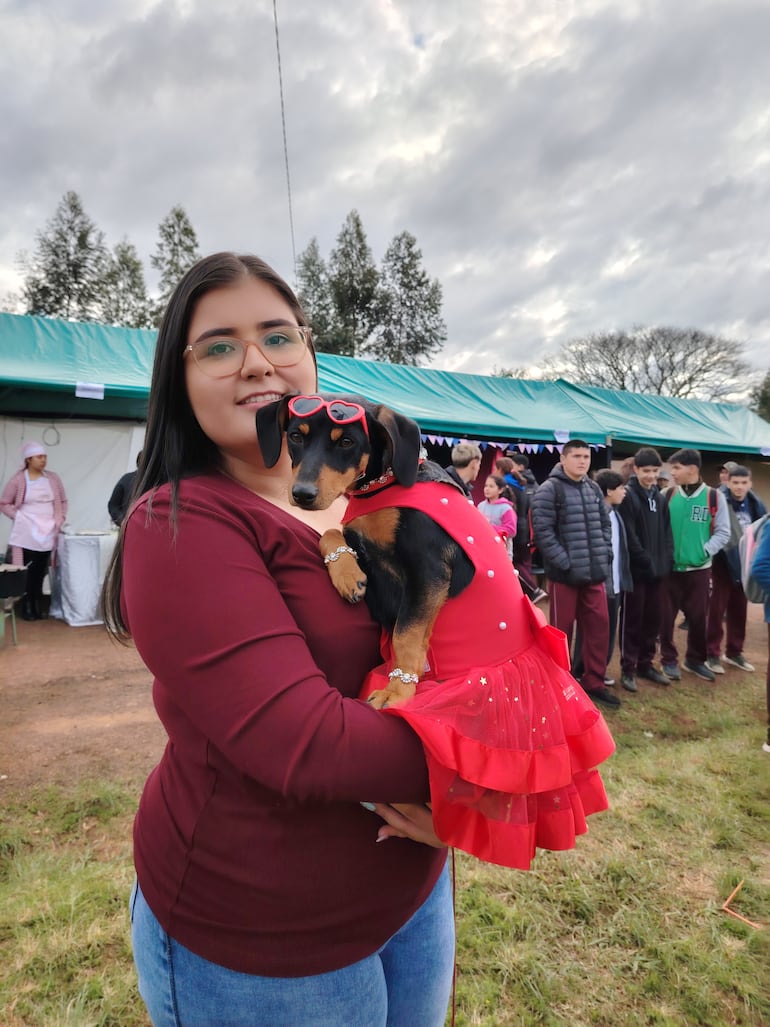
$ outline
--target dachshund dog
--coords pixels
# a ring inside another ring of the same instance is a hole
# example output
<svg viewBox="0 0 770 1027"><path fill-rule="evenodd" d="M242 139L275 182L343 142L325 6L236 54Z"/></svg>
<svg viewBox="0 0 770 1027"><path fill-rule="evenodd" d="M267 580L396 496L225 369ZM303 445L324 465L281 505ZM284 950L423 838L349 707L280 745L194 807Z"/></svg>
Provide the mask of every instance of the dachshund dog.
<svg viewBox="0 0 770 1027"><path fill-rule="evenodd" d="M344 525L344 532L329 530L321 537L320 548L334 585L341 596L352 604L364 597L374 619L391 634L395 665L389 672L389 687L373 691L368 701L376 708L409 700L426 665L426 656L434 622L445 601L460 594L472 582L474 566L458 544L431 517L419 510L390 506L366 513L366 500L395 484L410 488L431 480L459 488L443 469L429 461L420 461L420 432L416 422L385 407L355 396L314 395L285 397L258 410L256 417L258 440L267 468L278 462L285 434L293 470L290 502L306 510L323 510L344 493L360 499L365 511Z"/></svg>

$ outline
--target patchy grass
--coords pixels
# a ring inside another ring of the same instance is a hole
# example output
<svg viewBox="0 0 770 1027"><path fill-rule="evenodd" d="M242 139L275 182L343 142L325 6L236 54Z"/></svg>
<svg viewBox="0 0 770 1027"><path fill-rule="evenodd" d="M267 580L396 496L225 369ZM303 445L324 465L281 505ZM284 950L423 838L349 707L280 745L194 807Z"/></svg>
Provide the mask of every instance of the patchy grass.
<svg viewBox="0 0 770 1027"><path fill-rule="evenodd" d="M709 690L685 685L668 691L647 689L610 718L619 749L603 772L613 809L591 820L590 832L572 853L540 853L532 872L518 875L458 856L458 950L457 1025L468 1025L603 1025L758 1025L770 1023L770 758L760 750L763 732L757 718L764 686L758 675L736 687ZM741 879L744 883L733 904L737 912L766 927L759 931L723 913L721 905Z"/></svg>
<svg viewBox="0 0 770 1027"><path fill-rule="evenodd" d="M487 866L457 854L458 981L457 1026L545 1025L552 1027L655 1027L758 1025L770 1023L770 929L757 930L725 914L720 906L740 880L744 883L733 905L747 919L770 925L770 757L761 752L763 679L757 673L710 688L686 684L667 690L645 689L609 717L619 748L603 773L613 809L592 819L590 832L572 853L541 853L529 874ZM0 816L0 1022L8 1027L75 1025L129 1027L148 1024L136 987L129 945L127 903L131 883L130 830L139 784L117 780L35 792L6 805Z"/></svg>

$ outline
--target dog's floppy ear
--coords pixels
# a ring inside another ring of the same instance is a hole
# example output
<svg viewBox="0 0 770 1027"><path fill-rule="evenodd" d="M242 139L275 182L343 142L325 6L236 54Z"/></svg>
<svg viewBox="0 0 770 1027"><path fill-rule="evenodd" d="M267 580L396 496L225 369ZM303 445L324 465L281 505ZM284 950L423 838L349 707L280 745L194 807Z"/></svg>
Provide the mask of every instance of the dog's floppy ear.
<svg viewBox="0 0 770 1027"><path fill-rule="evenodd" d="M411 487L417 480L421 442L420 429L415 421L382 405L374 408L371 415L370 428L378 428L386 434L388 447L391 454L391 464L396 480L405 487Z"/></svg>
<svg viewBox="0 0 770 1027"><path fill-rule="evenodd" d="M284 396L278 401L266 405L258 409L256 416L256 426L258 441L266 467L271 468L277 463L282 449L283 437L288 418L288 403L292 396Z"/></svg>

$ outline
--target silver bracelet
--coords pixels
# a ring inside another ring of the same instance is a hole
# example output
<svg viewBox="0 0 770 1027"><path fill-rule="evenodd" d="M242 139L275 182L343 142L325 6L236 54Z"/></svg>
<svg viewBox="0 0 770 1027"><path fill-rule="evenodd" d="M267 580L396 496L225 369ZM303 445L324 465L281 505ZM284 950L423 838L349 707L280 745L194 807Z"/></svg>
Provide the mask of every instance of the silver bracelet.
<svg viewBox="0 0 770 1027"><path fill-rule="evenodd" d="M338 560L342 554L347 553L353 555L354 557L357 555L354 549L346 545L341 545L324 557L324 564L327 565Z"/></svg>
<svg viewBox="0 0 770 1027"><path fill-rule="evenodd" d="M399 678L406 684L416 684L420 681L418 675L404 672L401 668L395 668L389 672L388 679Z"/></svg>

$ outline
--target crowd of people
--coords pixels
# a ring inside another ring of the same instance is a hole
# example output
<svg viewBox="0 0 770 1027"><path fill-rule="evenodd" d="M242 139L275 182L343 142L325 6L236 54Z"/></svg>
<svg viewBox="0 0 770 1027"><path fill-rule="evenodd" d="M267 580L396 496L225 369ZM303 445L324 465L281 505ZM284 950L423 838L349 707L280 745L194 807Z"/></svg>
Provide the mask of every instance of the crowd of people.
<svg viewBox="0 0 770 1027"><path fill-rule="evenodd" d="M686 674L711 684L728 670L755 671L744 653L748 604L742 583L738 542L748 526L766 514L765 505L753 489L750 469L733 461L725 462L713 487L703 481L701 452L691 448L678 449L668 460L671 479L663 475L664 460L654 447L642 447L616 470L604 469L590 475L591 452L588 443L574 439L565 444L559 460L541 486L535 481L526 454L513 452L498 458L485 484L479 508L505 540L525 591L535 603L550 599L550 622L568 635L574 676L596 702L613 709L622 703L608 670L617 646L621 689L636 694L639 678L665 688ZM481 448L464 442L454 446L449 474L459 479L469 497L482 464ZM549 592L541 589L532 571L533 552L542 566ZM770 747L770 662L767 676L768 739ZM679 630L686 631L682 654L677 641Z"/></svg>
<svg viewBox="0 0 770 1027"><path fill-rule="evenodd" d="M567 442L547 479L539 487L530 474L525 454L511 454L497 460L495 473L487 479L480 508L501 531L513 536L512 557L522 579L538 588L531 572L531 553L536 551L548 585L550 622L566 634L571 648L573 674L596 702L614 709L622 704L608 669L617 645L622 690L636 694L639 678L665 688L686 674L711 684L728 670L755 671L744 652L748 603L742 585L738 542L748 526L766 513L765 503L753 491L750 469L729 460L720 470L720 483L711 487L702 479L700 451L683 447L668 458L672 483L661 489L662 459L657 449L643 446L616 471L605 468L590 476L591 451L588 444L578 439ZM683 653L678 644L678 629L686 631ZM499 507L507 500L512 509L503 516ZM768 707L770 711L770 668L768 672ZM680 610L685 616L676 628Z"/></svg>

